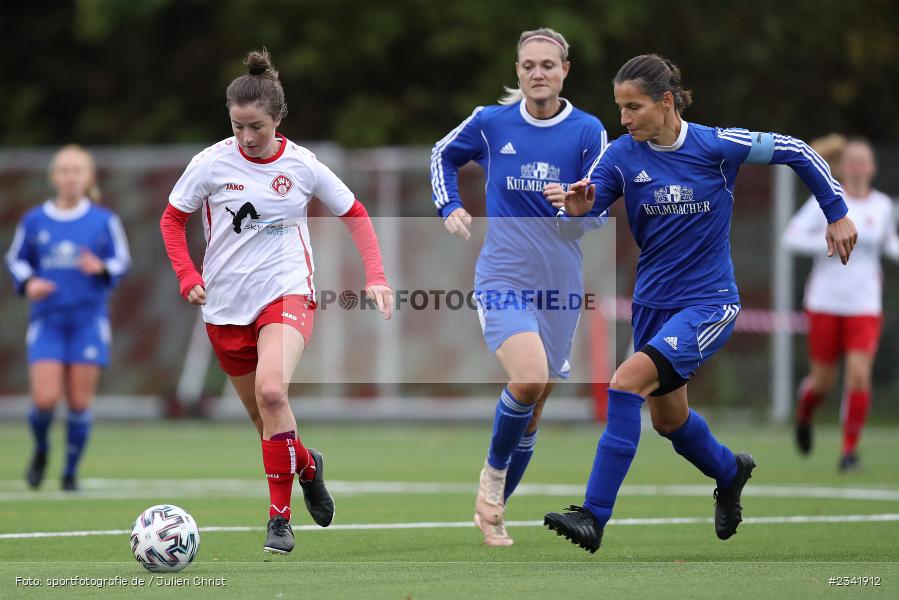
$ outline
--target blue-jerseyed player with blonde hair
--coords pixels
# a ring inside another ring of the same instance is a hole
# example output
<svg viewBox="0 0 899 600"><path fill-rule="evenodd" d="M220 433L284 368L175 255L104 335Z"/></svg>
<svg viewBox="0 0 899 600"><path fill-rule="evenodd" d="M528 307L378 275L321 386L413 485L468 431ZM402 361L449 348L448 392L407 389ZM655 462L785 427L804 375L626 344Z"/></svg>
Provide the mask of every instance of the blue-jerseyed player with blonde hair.
<svg viewBox="0 0 899 600"><path fill-rule="evenodd" d="M562 239L556 220L557 211L546 202L541 192L548 183L565 184L580 180L608 142L601 122L559 96L570 67L567 40L558 32L545 28L523 32L518 40L516 68L519 88L509 89L498 105L476 108L472 114L433 147L431 166L433 199L448 231L469 240L472 216L464 209L457 185L458 169L472 160L481 166L487 174L486 199L488 231L476 265L475 289L484 338L490 351L497 357L509 379L498 400L488 454L481 474L474 518L489 546L510 546L513 542L504 525L505 503L521 479L533 452L541 409L556 381L569 377L568 357L581 305L574 299L584 297L579 241ZM601 226L605 215L589 220L592 227Z"/></svg>
<svg viewBox="0 0 899 600"><path fill-rule="evenodd" d="M62 475L62 490L77 490L77 468L89 438L92 420L91 408L102 368L109 362L110 334L107 306L109 292L127 272L131 262L126 235L119 219L112 211L96 204L99 194L92 155L80 146L68 144L55 154L49 171L50 182L56 192L55 197L32 209L21 219L6 258L17 292L27 297L31 304L27 337L27 345L32 401L29 422L35 442L34 452L26 472L26 479L30 487L39 488L44 478L49 445L48 434L56 404L65 396L68 406L66 457Z"/></svg>
<svg viewBox="0 0 899 600"><path fill-rule="evenodd" d="M640 435L640 409L647 400L654 429L671 440L674 450L716 482L715 527L719 539L731 538L742 519L741 492L756 464L750 454L735 454L714 437L704 419L688 407L686 385L699 366L716 353L730 336L741 307L731 259L729 235L735 177L741 164L789 164L814 194L828 222L825 234L829 256L837 252L845 265L858 237L854 223L848 218L842 190L822 159L802 141L784 135L707 127L686 121L680 116L691 100L690 92L682 87L679 68L659 55L642 55L625 62L614 79L614 95L627 133L613 142L591 168L588 177L567 189L548 185L545 194L554 206L567 209L561 227L579 236L581 216L599 215L623 195L630 228L641 250L637 270L632 319L636 353L617 369L608 388L608 424L600 440L586 490L585 502L564 512L546 514L545 525L591 553L599 549L604 528L610 518L617 493L635 455Z"/></svg>

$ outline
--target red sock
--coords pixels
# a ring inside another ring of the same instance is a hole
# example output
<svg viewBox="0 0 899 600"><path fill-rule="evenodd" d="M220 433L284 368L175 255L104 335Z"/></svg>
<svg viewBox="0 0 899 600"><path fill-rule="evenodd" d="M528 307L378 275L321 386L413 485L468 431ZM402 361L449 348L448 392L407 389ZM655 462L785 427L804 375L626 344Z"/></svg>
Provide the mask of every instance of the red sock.
<svg viewBox="0 0 899 600"><path fill-rule="evenodd" d="M870 404L870 391L852 390L848 394L848 403L843 424L843 442L842 451L843 455L855 452L866 419Z"/></svg>
<svg viewBox="0 0 899 600"><path fill-rule="evenodd" d="M804 380L800 387L799 394L799 399L796 416L798 424L806 424L810 423L814 411L823 400L823 395L813 391L807 380Z"/></svg>
<svg viewBox="0 0 899 600"><path fill-rule="evenodd" d="M295 439L296 433L292 431L274 435L270 440L261 440L262 445L263 463L269 487L270 497L270 503L269 512L270 518L280 515L289 521L291 516L290 503L294 473L299 473L301 481L312 479L315 474L315 466L311 455L299 439Z"/></svg>
<svg viewBox="0 0 899 600"><path fill-rule="evenodd" d="M315 477L316 469L315 463L311 454L303 445L299 439L294 440L297 459L297 471L300 481L310 481ZM304 456L306 457L304 461L299 458Z"/></svg>

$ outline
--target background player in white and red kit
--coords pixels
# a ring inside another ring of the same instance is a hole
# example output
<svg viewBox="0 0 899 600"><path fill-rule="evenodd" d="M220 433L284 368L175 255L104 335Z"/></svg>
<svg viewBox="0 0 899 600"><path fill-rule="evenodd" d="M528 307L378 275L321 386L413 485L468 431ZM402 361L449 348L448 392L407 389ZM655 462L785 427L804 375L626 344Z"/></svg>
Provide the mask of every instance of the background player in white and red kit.
<svg viewBox="0 0 899 600"><path fill-rule="evenodd" d="M841 181L850 216L858 228L858 242L851 262L844 266L834 257L825 257L821 237L827 224L812 197L792 218L784 234L783 243L792 250L817 256L805 288L804 304L810 324L808 340L810 372L800 387L796 426L796 442L801 453L808 454L812 447L812 413L834 387L840 359L844 357L845 366L842 408L843 438L839 468L843 471L858 467L857 447L871 402L872 368L878 345L882 318L882 285L881 254L899 262L899 247L893 203L889 197L870 187L877 168L870 144L861 140L850 140L836 159L837 175Z"/></svg>
<svg viewBox="0 0 899 600"><path fill-rule="evenodd" d="M305 213L313 195L346 223L366 268L366 295L375 301L386 319L391 317L393 293L384 276L378 242L366 211L340 179L308 151L275 132L286 112L284 92L266 50L250 52L245 59L249 74L233 79L225 94L234 136L209 147L194 158L173 190L160 224L168 255L179 279L181 294L192 304L201 305L212 347L261 436L263 460L270 493L268 534L264 550L284 554L294 549L290 503L294 473L298 474L306 506L317 525L328 526L334 517L334 503L324 484L321 452L303 446L287 396L289 380L312 333L315 306L313 276L314 265ZM191 212L201 210L207 244L201 276L188 255L184 228Z"/></svg>

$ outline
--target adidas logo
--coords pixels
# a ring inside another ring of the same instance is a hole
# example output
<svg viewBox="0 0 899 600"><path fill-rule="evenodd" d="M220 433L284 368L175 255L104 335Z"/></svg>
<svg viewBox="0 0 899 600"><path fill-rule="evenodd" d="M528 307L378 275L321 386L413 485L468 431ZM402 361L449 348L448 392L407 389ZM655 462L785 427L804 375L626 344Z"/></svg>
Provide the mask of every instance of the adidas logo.
<svg viewBox="0 0 899 600"><path fill-rule="evenodd" d="M670 337L665 337L664 340L667 343L673 348L671 349L677 350L677 347L678 339L675 335Z"/></svg>
<svg viewBox="0 0 899 600"><path fill-rule="evenodd" d="M635 177L634 182L639 183L652 181L651 177L647 174L645 170L641 170L639 174Z"/></svg>
<svg viewBox="0 0 899 600"><path fill-rule="evenodd" d="M510 141L501 148L500 153L502 154L515 155L517 153L514 147Z"/></svg>

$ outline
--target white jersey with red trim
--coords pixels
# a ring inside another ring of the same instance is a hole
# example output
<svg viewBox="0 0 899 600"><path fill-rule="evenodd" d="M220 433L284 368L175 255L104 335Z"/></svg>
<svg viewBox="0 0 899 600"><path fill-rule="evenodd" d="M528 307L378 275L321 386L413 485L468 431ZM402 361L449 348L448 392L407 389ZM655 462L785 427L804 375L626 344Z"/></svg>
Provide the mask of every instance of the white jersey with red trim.
<svg viewBox="0 0 899 600"><path fill-rule="evenodd" d="M195 156L175 186L169 198L170 205L186 213L201 210L207 244L202 271L208 301L203 307L204 320L209 324L251 324L266 305L285 294L314 294L313 276L314 265L307 221L307 208L312 196L319 198L334 215L341 216L351 208L355 200L354 195L340 179L308 150L277 134L281 143L278 152L270 159L256 159L245 155L233 137L217 143Z"/></svg>
<svg viewBox="0 0 899 600"><path fill-rule="evenodd" d="M899 238L892 199L877 190L871 190L865 198L859 198L846 194L844 198L849 210L848 215L856 225L859 238L847 265L843 266L837 254L828 259L825 237L827 223L814 198L810 198L791 220L784 234L783 241L788 248L815 256L814 264L805 288L804 305L810 311L844 316L877 315L882 314L882 282L881 255L885 254L895 261L899 261Z"/></svg>

